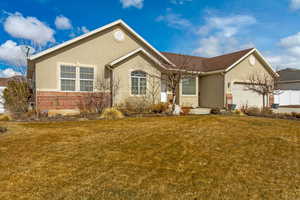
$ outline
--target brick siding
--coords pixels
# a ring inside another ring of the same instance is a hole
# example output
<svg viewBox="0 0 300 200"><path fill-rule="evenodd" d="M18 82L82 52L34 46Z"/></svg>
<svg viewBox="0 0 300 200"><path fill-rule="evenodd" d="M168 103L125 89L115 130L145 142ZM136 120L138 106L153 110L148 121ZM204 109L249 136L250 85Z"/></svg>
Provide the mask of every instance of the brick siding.
<svg viewBox="0 0 300 200"><path fill-rule="evenodd" d="M37 109L41 111L49 110L72 109L84 109L90 101L91 100L90 96L92 95L95 96L99 95L100 96L104 94L100 93L93 93L71 92L58 92L42 91L38 91L37 94ZM110 104L110 94L106 93L104 98L107 104Z"/></svg>

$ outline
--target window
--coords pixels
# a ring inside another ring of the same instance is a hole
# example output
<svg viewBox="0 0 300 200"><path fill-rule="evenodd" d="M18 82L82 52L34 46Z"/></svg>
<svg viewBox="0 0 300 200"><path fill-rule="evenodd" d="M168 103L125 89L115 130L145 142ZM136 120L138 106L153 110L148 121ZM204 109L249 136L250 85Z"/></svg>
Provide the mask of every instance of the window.
<svg viewBox="0 0 300 200"><path fill-rule="evenodd" d="M86 67L80 67L80 91L93 91L93 87L94 73L94 68Z"/></svg>
<svg viewBox="0 0 300 200"><path fill-rule="evenodd" d="M60 73L61 81L61 90L64 91L75 91L76 88L75 84L76 80L76 67L72 66L61 65L61 75Z"/></svg>
<svg viewBox="0 0 300 200"><path fill-rule="evenodd" d="M133 71L131 74L131 94L136 95L145 95L146 93L147 84L146 73L141 71Z"/></svg>
<svg viewBox="0 0 300 200"><path fill-rule="evenodd" d="M182 79L182 95L196 95L196 78L194 77L187 77Z"/></svg>
<svg viewBox="0 0 300 200"><path fill-rule="evenodd" d="M61 91L93 91L94 83L94 68L90 67L81 67L73 66L61 65L60 68L60 75Z"/></svg>

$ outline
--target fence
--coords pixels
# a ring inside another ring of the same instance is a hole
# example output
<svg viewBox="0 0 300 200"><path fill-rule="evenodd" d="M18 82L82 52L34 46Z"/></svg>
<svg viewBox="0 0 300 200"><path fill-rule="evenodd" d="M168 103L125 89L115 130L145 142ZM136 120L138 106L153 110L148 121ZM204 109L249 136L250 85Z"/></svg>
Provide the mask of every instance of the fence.
<svg viewBox="0 0 300 200"><path fill-rule="evenodd" d="M276 95L275 96L275 103L282 105L282 106L287 105L300 105L300 91L296 90L286 90L281 93L282 94Z"/></svg>

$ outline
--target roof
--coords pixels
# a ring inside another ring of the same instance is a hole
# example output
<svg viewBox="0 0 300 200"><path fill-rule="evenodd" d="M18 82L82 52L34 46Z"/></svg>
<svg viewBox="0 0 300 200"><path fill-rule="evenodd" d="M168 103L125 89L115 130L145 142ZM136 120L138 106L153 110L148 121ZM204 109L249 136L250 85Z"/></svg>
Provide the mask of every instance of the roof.
<svg viewBox="0 0 300 200"><path fill-rule="evenodd" d="M108 64L110 66L114 66L130 57L139 53L141 53L148 57L151 60L163 68L164 68L166 67L159 62L159 61L146 51L142 48L139 48L135 50L115 60Z"/></svg>
<svg viewBox="0 0 300 200"><path fill-rule="evenodd" d="M207 58L195 56L186 55L163 52L161 53L164 55L178 67L182 67L183 62L185 66L186 64L192 69L196 71L207 72L222 70L226 70L227 69L236 62L252 51L256 49L253 48L249 48L251 49L247 49L223 55L210 58Z"/></svg>
<svg viewBox="0 0 300 200"><path fill-rule="evenodd" d="M67 46L83 39L91 36L101 32L114 26L119 25L121 26L131 33L142 42L146 46L152 50L165 61L170 64L172 65L172 63L162 54L144 39L130 27L122 20L120 19L116 21L87 33L58 45L33 55L29 57L29 60L34 60L50 53Z"/></svg>
<svg viewBox="0 0 300 200"><path fill-rule="evenodd" d="M286 68L288 69L284 69L277 72L280 76L279 81L300 81L300 70L298 69Z"/></svg>

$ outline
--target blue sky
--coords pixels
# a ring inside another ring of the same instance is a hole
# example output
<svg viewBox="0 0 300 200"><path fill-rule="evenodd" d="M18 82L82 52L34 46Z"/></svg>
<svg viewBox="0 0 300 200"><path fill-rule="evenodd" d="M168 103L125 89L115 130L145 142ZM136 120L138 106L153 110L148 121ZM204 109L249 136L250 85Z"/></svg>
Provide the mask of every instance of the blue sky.
<svg viewBox="0 0 300 200"><path fill-rule="evenodd" d="M65 41L118 19L122 19L160 51L168 51L210 57L254 46L259 49L268 60L272 63L274 68L296 67L300 69L300 0L209 0L88 0L82 1L60 0L0 0L0 76L9 76L15 73L25 62L22 45L30 45L36 52Z"/></svg>

